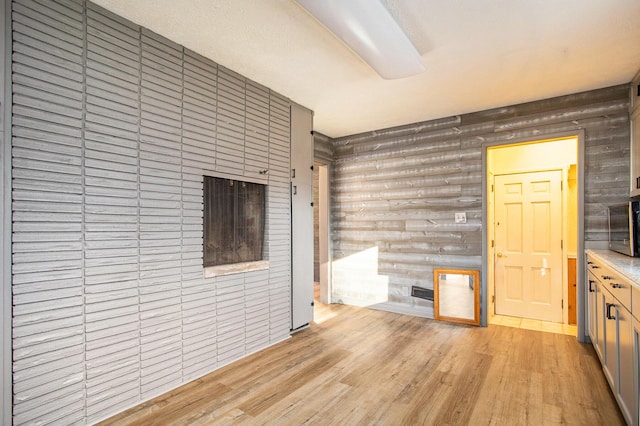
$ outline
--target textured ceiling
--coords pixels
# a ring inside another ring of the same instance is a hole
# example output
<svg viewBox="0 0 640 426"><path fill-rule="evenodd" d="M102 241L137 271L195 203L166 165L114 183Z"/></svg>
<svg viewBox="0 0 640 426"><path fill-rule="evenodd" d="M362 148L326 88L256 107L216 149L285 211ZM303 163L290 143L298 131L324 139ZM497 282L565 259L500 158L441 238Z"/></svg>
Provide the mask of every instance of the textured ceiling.
<svg viewBox="0 0 640 426"><path fill-rule="evenodd" d="M334 137L567 94L629 82L640 67L640 0L459 0L382 0L406 32L427 64L427 72L400 80L384 80L327 31L292 0L93 0L98 4L193 50L276 91L313 110L315 130Z"/></svg>

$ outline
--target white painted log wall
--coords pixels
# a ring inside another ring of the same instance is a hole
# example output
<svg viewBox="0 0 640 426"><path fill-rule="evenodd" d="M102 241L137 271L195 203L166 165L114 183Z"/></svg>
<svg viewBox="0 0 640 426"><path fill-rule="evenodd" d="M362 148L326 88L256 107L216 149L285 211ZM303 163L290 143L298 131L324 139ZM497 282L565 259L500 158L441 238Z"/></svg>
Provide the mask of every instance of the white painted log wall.
<svg viewBox="0 0 640 426"><path fill-rule="evenodd" d="M289 176L289 100L174 43L83 0L42 1L20 0L13 1L14 50L13 57L13 272L14 424L49 423L91 423L169 390L239 358L288 337L290 320L290 244L291 230ZM205 280L202 271L202 174L223 174L268 183L266 256L270 262L270 269Z"/></svg>
<svg viewBox="0 0 640 426"><path fill-rule="evenodd" d="M585 245L607 241L606 205L628 199L629 143L628 85L622 85L561 97L363 133L333 140L332 213L331 221L333 266L332 300L430 317L434 315L432 302L410 297L411 285L433 289L433 267L443 267L479 269L481 265L482 214L482 146L494 142L507 144L514 140L539 140L554 134L585 130ZM455 224L454 212L466 212L467 224ZM327 152L324 139L316 135L317 152Z"/></svg>

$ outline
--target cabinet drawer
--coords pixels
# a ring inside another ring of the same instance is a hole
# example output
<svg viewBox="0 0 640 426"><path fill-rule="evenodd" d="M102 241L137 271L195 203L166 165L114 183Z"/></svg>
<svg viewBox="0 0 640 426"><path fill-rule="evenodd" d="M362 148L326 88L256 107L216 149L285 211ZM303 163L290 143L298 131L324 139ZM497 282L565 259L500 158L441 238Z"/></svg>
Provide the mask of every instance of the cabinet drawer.
<svg viewBox="0 0 640 426"><path fill-rule="evenodd" d="M617 299L627 310L631 310L631 285L628 281L605 266L601 266L601 267L596 274L605 288L611 293L613 297Z"/></svg>
<svg viewBox="0 0 640 426"><path fill-rule="evenodd" d="M588 256L587 259L587 268L590 273L596 278L600 281L600 276L602 269L600 265L590 256Z"/></svg>
<svg viewBox="0 0 640 426"><path fill-rule="evenodd" d="M640 321L640 288L636 286L632 286L632 314L636 319Z"/></svg>

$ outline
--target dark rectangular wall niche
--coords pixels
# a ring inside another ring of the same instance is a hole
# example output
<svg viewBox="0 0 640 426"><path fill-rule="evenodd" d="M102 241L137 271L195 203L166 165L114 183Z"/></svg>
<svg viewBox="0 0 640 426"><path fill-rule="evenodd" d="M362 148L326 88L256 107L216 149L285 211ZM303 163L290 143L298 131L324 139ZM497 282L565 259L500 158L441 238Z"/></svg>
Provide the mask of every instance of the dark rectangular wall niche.
<svg viewBox="0 0 640 426"><path fill-rule="evenodd" d="M263 251L265 220L265 186L261 184L204 176L204 266L207 267L263 260Z"/></svg>

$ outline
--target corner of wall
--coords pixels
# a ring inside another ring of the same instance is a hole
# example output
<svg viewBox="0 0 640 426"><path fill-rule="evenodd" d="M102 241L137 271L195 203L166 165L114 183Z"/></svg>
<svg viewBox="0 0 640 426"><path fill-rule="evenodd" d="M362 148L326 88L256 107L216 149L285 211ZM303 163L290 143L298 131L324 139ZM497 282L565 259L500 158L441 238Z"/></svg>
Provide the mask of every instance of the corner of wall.
<svg viewBox="0 0 640 426"><path fill-rule="evenodd" d="M2 151L0 155L0 196L2 200L2 229L0 233L3 237L0 249L0 269L2 273L2 293L0 309L0 339L1 343L0 354L0 373L2 386L0 390L1 411L0 424L12 424L12 399L11 330L11 260L10 256L11 214L10 181L11 182L10 144L10 102L11 98L9 53L11 49L11 2L6 0L0 0L0 8L2 8L4 20L0 20L0 136Z"/></svg>
<svg viewBox="0 0 640 426"><path fill-rule="evenodd" d="M323 134L313 130L314 154L314 161L324 164L328 164L332 163L334 156L334 152L333 139Z"/></svg>

